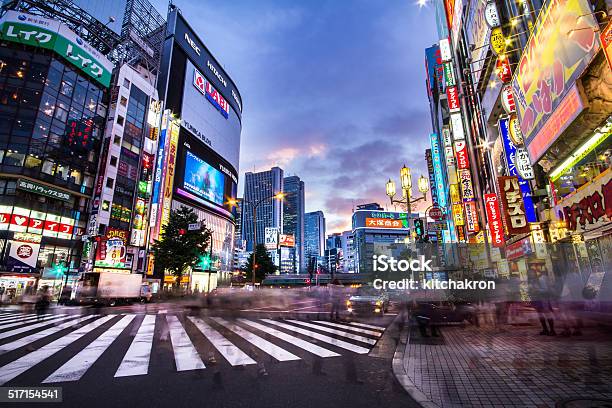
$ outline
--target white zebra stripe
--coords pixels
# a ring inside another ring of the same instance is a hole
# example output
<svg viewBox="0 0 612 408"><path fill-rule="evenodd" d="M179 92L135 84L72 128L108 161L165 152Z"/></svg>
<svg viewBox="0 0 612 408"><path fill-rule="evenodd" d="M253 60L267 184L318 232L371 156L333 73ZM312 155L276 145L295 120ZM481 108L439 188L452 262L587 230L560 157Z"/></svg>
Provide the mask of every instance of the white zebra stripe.
<svg viewBox="0 0 612 408"><path fill-rule="evenodd" d="M93 316L90 315L76 319L60 325L49 328L40 332L35 333L31 335L18 339L12 342L0 345L0 355L10 351L12 351L30 344L36 341L73 326L85 320L91 319Z"/></svg>
<svg viewBox="0 0 612 408"><path fill-rule="evenodd" d="M182 325L176 316L172 315L166 315L166 319L168 324L170 336L173 348L177 371L205 369L205 366L198 353Z"/></svg>
<svg viewBox="0 0 612 408"><path fill-rule="evenodd" d="M63 314L59 315L47 315L41 319L39 319L36 317L27 318L17 322L0 325L2 327L0 331L3 331L9 328L10 328L26 324L31 324L37 322L35 321L40 321L40 322L54 319L59 316L66 316Z"/></svg>
<svg viewBox="0 0 612 408"><path fill-rule="evenodd" d="M370 349L360 346L341 340L337 339L315 332L275 321L271 319L260 319L266 322L280 327L292 331L302 334L341 348L360 354L367 354Z"/></svg>
<svg viewBox="0 0 612 408"><path fill-rule="evenodd" d="M7 317L0 319L0 326L16 321L22 321L28 319L36 318L39 317L35 314L29 314L25 315L15 315L8 317ZM45 314L42 316L49 316L49 314Z"/></svg>
<svg viewBox="0 0 612 408"><path fill-rule="evenodd" d="M44 380L43 383L48 383L74 381L79 380L86 372L99 358L133 320L136 315L123 316L106 331L88 345Z"/></svg>
<svg viewBox="0 0 612 408"><path fill-rule="evenodd" d="M250 332L235 324L218 317L211 317L211 319L242 337L245 340L276 359L280 361L284 361L299 360L299 357L258 336Z"/></svg>
<svg viewBox="0 0 612 408"><path fill-rule="evenodd" d="M331 357L340 356L340 354L334 352L296 337L275 329L247 319L237 319L241 322L261 331L285 341L295 346L303 349L311 353L321 357Z"/></svg>
<svg viewBox="0 0 612 408"><path fill-rule="evenodd" d="M385 331L385 329L387 328L374 325L367 324L356 322L349 322L350 325L352 325L360 327L368 328L376 330Z"/></svg>
<svg viewBox="0 0 612 408"><path fill-rule="evenodd" d="M358 335L353 334L323 326L296 320L286 320L286 321L303 326L311 328L332 334L348 338L353 340L372 345L376 344L377 340Z"/></svg>
<svg viewBox="0 0 612 408"><path fill-rule="evenodd" d="M56 322L68 319L71 317L62 314L60 315L55 315L42 321L29 322L26 326L11 330L0 333L0 339L2 339L13 336L18 334L36 329L42 327L47 326ZM23 324L15 324L12 326L19 326ZM9 327L8 325L5 329Z"/></svg>
<svg viewBox="0 0 612 408"><path fill-rule="evenodd" d="M322 321L316 320L315 323L317 323L334 327L343 328L341 329L349 330L354 332L361 333L377 337L381 337L382 333L378 331L363 329L343 324L335 323L336 322Z"/></svg>
<svg viewBox="0 0 612 408"><path fill-rule="evenodd" d="M154 334L156 315L146 315L143 320L136 335L133 340L120 365L114 377L123 377L128 376L143 375L147 374L149 365Z"/></svg>
<svg viewBox="0 0 612 408"><path fill-rule="evenodd" d="M233 366L256 364L254 360L206 323L200 318L189 317L189 319L202 333L229 363Z"/></svg>
<svg viewBox="0 0 612 408"><path fill-rule="evenodd" d="M64 336L4 366L0 370L0 385L2 385L18 376L44 360L58 352L67 346L71 344L114 317L109 315L96 320L86 325L75 331L71 332Z"/></svg>

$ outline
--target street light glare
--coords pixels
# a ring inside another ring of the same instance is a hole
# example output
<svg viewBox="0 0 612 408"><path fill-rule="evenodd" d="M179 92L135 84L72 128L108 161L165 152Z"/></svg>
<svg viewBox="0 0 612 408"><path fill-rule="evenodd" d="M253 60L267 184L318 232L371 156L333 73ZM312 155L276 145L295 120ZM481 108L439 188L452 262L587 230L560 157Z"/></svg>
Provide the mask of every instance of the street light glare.
<svg viewBox="0 0 612 408"><path fill-rule="evenodd" d="M428 0L417 0L416 4L417 4L419 8L422 8L426 6L428 2Z"/></svg>

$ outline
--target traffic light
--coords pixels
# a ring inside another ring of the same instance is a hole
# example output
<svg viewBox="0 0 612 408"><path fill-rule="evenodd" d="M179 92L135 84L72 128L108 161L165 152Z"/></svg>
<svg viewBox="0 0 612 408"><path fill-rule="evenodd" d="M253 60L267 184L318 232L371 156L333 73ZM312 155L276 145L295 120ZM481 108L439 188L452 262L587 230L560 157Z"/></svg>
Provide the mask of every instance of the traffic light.
<svg viewBox="0 0 612 408"><path fill-rule="evenodd" d="M420 218L416 218L414 221L414 232L416 233L417 237L422 238L424 234L425 233L424 228L423 220Z"/></svg>
<svg viewBox="0 0 612 408"><path fill-rule="evenodd" d="M211 263L210 254L206 253L208 254L202 255L200 256L198 265L199 269L204 270L209 270L210 268Z"/></svg>

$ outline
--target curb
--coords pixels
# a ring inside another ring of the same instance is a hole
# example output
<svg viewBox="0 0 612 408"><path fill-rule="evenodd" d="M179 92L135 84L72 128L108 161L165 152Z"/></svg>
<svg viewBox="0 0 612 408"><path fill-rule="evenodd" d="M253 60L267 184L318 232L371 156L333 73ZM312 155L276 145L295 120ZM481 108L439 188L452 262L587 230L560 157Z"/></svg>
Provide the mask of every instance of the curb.
<svg viewBox="0 0 612 408"><path fill-rule="evenodd" d="M415 386L405 369L404 362L405 351L409 343L410 331L410 322L408 321L400 334L400 339L392 360L392 370L396 379L413 400L422 407L427 408L440 408L440 406L431 401L426 395Z"/></svg>

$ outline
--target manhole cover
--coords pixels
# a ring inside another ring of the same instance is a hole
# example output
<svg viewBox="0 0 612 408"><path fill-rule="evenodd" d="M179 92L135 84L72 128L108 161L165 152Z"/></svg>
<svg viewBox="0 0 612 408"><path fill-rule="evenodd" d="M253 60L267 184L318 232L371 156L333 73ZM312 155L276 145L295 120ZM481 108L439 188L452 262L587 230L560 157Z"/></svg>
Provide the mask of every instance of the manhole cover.
<svg viewBox="0 0 612 408"><path fill-rule="evenodd" d="M565 400L557 403L556 406L558 408L612 408L612 400L606 399L575 398L575 399Z"/></svg>

